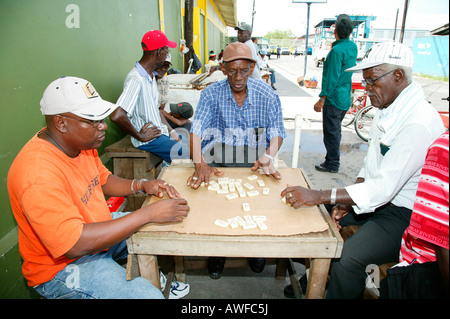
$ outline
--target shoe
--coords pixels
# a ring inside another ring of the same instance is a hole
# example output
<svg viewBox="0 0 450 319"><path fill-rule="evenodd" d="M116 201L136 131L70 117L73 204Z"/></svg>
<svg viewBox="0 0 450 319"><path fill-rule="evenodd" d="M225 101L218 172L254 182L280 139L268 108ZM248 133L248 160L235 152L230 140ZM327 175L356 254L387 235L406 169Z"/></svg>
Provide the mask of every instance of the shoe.
<svg viewBox="0 0 450 319"><path fill-rule="evenodd" d="M317 171L324 172L337 173L338 171L338 169L331 169L325 166L324 163L320 163L322 164L315 165L315 168Z"/></svg>
<svg viewBox="0 0 450 319"><path fill-rule="evenodd" d="M166 285L167 280L164 274L160 271L160 284L161 290L163 293Z"/></svg>
<svg viewBox="0 0 450 319"><path fill-rule="evenodd" d="M301 290L301 291L304 295L306 293L307 283L307 279L306 274L299 279L299 283ZM295 298L295 296L293 290L292 285L289 285L285 287L283 292L285 297L288 298Z"/></svg>
<svg viewBox="0 0 450 319"><path fill-rule="evenodd" d="M209 257L208 260L208 267L209 275L211 279L219 279L222 275L225 263L225 257Z"/></svg>
<svg viewBox="0 0 450 319"><path fill-rule="evenodd" d="M271 85L273 86L271 86L273 90L277 90L275 86Z"/></svg>
<svg viewBox="0 0 450 319"><path fill-rule="evenodd" d="M249 258L249 264L252 271L256 273L259 273L263 271L265 266L266 260L265 258Z"/></svg>
<svg viewBox="0 0 450 319"><path fill-rule="evenodd" d="M175 281L171 283L170 293L169 295L169 299L179 299L187 295L190 291L190 285L186 283L177 281Z"/></svg>

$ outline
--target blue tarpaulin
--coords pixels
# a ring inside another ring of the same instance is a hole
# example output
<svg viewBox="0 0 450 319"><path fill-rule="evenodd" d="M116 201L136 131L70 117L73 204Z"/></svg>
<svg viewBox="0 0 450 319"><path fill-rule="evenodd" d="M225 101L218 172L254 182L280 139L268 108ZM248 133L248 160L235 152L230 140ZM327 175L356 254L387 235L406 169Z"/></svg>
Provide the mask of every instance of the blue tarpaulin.
<svg viewBox="0 0 450 319"><path fill-rule="evenodd" d="M414 62L413 72L428 75L445 77L449 77L449 36L429 36L431 37L415 38L412 49L414 54L415 64Z"/></svg>

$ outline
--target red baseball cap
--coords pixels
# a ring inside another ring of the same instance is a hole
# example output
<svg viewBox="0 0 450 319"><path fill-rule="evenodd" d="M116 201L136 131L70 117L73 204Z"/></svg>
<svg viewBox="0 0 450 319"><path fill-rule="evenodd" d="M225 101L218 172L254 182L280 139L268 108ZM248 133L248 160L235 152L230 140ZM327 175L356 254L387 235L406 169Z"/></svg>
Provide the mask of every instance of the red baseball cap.
<svg viewBox="0 0 450 319"><path fill-rule="evenodd" d="M162 48L166 46L173 48L177 47L177 43L173 41L169 41L165 34L161 31L159 30L150 30L143 36L141 44L143 50L146 51L150 51Z"/></svg>

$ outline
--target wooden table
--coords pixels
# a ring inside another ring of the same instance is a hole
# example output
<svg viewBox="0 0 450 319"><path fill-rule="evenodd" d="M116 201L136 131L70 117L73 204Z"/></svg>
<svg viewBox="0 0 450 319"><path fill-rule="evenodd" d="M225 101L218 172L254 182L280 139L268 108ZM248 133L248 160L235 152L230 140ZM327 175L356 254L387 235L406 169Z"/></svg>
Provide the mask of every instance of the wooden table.
<svg viewBox="0 0 450 319"><path fill-rule="evenodd" d="M288 258L305 258L310 261L309 266L308 283L306 298L318 299L324 297L326 281L331 259L340 257L343 245L343 241L340 235L325 208L317 205L317 214L320 214L328 225L328 229L320 232L286 236L246 235L235 236L229 235L215 235L183 233L168 231L148 231L145 226L128 239L129 258L127 268L127 279L131 279L139 275L147 279L154 285L159 287L159 272L157 255L184 256L200 256L209 257L216 256L239 257ZM158 177L164 179L165 168ZM151 201L149 197L143 204L148 205ZM299 280L294 279L297 285Z"/></svg>

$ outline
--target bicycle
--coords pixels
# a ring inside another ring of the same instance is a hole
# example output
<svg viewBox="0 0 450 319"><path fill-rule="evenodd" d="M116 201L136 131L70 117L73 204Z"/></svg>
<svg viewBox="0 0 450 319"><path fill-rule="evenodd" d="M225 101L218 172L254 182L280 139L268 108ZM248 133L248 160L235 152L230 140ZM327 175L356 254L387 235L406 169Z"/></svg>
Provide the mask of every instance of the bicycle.
<svg viewBox="0 0 450 319"><path fill-rule="evenodd" d="M346 127L350 125L354 122L356 114L362 109L366 107L367 99L367 92L364 91L362 95L359 93L355 93L356 90L363 90L365 89L360 82L353 82L352 85L352 104L351 106L348 110L341 124L342 126Z"/></svg>

